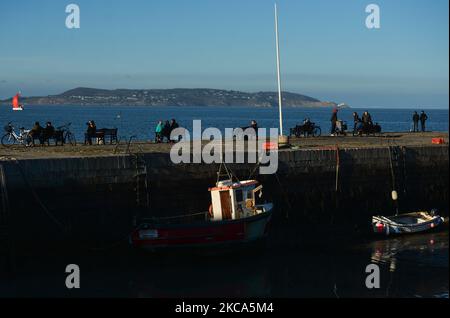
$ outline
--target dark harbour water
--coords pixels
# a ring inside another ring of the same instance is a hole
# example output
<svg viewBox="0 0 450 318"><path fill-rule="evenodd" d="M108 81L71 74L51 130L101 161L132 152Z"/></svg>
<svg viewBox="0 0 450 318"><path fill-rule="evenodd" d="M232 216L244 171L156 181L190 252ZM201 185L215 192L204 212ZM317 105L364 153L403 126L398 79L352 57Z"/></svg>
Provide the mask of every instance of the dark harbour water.
<svg viewBox="0 0 450 318"><path fill-rule="evenodd" d="M136 297L149 298L231 297L235 298L262 297L310 298L314 297L337 298L355 297L372 298L396 297L419 298L448 298L449 285L448 257L449 237L448 228L442 232L386 239L368 239L363 242L342 243L336 240L331 243L317 243L318 238L311 234L298 249L286 249L244 250L237 253L219 255L176 254L167 255L131 253L127 248L119 252L93 251L81 254L67 253L65 257L58 252L48 256L30 255L18 259L15 276L2 277L0 281L0 297ZM65 286L65 266L73 263L80 266L81 289L69 291ZM380 289L368 289L365 285L366 276L365 269L371 262L380 266Z"/></svg>
<svg viewBox="0 0 450 318"><path fill-rule="evenodd" d="M119 137L127 139L134 134L140 140L154 140L154 129L158 120L167 120L174 118L184 127L192 131L192 119L202 119L202 129L209 127L216 127L221 129L248 126L251 120L255 119L262 128L278 127L278 108L226 107L156 107L132 106L54 106L27 106L24 111L15 112L5 106L0 108L0 124L4 125L10 121L17 127L31 128L35 121L39 121L42 125L51 120L55 127L71 122L78 141L83 141L87 121L93 119L96 123L98 128L119 128ZM323 134L328 133L330 128L331 109L291 108L285 108L283 112L284 122L284 133L288 133L290 128L301 122L307 117L321 126ZM383 131L409 131L411 127L411 121L413 109L368 109L374 122L378 122L382 127ZM449 113L447 108L439 110L425 110L429 118L426 129L434 131L449 131ZM360 115L367 109L343 109L339 114L339 118L348 122L350 128L352 120L352 112L357 111Z"/></svg>

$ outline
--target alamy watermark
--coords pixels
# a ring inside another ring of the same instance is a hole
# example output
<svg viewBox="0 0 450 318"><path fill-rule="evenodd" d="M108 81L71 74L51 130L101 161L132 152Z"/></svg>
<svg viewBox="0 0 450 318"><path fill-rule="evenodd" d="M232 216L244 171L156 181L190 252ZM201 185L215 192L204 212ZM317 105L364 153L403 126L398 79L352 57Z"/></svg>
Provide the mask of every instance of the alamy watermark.
<svg viewBox="0 0 450 318"><path fill-rule="evenodd" d="M366 287L369 289L379 289L380 287L380 269L378 265L373 263L366 266L365 272L369 274L366 278L365 283Z"/></svg>
<svg viewBox="0 0 450 318"><path fill-rule="evenodd" d="M170 136L171 140L181 140L172 146L170 153L171 161L176 164L185 163L204 163L208 164L215 163L259 163L259 174L273 174L277 172L278 168L278 128L270 128L267 136L267 128L259 128L256 130L252 128L225 128L225 138L223 138L222 132L217 128L209 127L202 131L201 120L193 120L193 135L186 128L177 128L172 131ZM201 144L203 139L209 142L205 145ZM192 139L191 136L199 136L200 138Z"/></svg>
<svg viewBox="0 0 450 318"><path fill-rule="evenodd" d="M65 272L69 274L66 278L65 282L66 288L71 289L79 289L80 287L80 269L78 265L74 264L70 264L66 266Z"/></svg>
<svg viewBox="0 0 450 318"><path fill-rule="evenodd" d="M76 4L70 4L66 6L65 11L65 12L70 14L66 17L65 24L68 29L79 29L80 27L80 9L78 5Z"/></svg>
<svg viewBox="0 0 450 318"><path fill-rule="evenodd" d="M366 8L366 13L370 13L369 14L366 19L365 23L367 28L370 29L379 29L381 28L381 24L380 7L376 4L368 4Z"/></svg>

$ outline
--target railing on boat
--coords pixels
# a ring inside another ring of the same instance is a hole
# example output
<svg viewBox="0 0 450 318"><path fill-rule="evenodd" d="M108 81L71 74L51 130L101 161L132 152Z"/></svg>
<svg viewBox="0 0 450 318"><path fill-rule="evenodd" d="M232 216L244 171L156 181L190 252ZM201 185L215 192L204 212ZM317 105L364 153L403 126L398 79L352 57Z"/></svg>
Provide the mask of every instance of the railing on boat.
<svg viewBox="0 0 450 318"><path fill-rule="evenodd" d="M208 219L208 211L197 213L172 216L162 217L146 217L141 219L142 222L158 224L163 224L184 223L189 223L197 221L204 221Z"/></svg>

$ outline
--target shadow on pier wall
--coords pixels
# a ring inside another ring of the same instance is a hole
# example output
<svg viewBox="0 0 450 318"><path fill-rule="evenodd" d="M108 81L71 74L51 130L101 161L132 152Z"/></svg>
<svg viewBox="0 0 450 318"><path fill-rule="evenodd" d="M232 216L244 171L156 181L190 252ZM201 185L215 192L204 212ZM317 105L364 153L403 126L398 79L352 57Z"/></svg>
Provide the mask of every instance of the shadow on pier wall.
<svg viewBox="0 0 450 318"><path fill-rule="evenodd" d="M9 210L8 230L10 238L17 246L28 247L56 246L97 247L109 246L119 242L125 242L128 234L133 228L137 216L168 216L195 213L206 211L210 202L210 193L206 190L216 182L218 165L192 164L175 165L171 163L168 154L142 154L139 158L127 155L91 158L73 158L32 160L2 162L8 182ZM314 240L327 234L353 237L366 235L369 231L371 216L375 214L391 215L395 211L390 197L393 186L399 192L399 207L403 211L438 208L443 215L448 215L448 147L432 147L355 149L343 150L307 150L285 151L279 153L279 168L276 175L254 176L264 184L264 196L275 203L276 209L269 242L273 246L299 245L306 240ZM228 165L239 178L245 179L256 169L254 164Z"/></svg>

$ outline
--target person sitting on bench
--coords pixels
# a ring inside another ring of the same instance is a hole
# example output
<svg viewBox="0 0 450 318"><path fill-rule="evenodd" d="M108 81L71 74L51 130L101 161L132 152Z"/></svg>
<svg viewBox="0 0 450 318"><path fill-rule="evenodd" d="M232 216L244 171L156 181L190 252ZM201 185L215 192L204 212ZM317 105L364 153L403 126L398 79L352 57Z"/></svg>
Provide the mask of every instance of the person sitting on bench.
<svg viewBox="0 0 450 318"><path fill-rule="evenodd" d="M34 146L34 141L35 139L39 139L39 143L42 144L43 144L42 134L43 130L43 127L39 125L41 124L39 122L35 122L34 126L32 128L29 133L30 137L31 137L32 143Z"/></svg>
<svg viewBox="0 0 450 318"><path fill-rule="evenodd" d="M43 137L42 135L43 141L48 143L48 145L50 144L49 139L54 137L55 129L53 126L50 121L46 123L46 127L43 130Z"/></svg>
<svg viewBox="0 0 450 318"><path fill-rule="evenodd" d="M86 140L89 145L92 145L92 138L96 138L96 131L97 131L95 122L92 120L91 120L86 124L88 125L86 134L85 135L85 142L86 144Z"/></svg>

